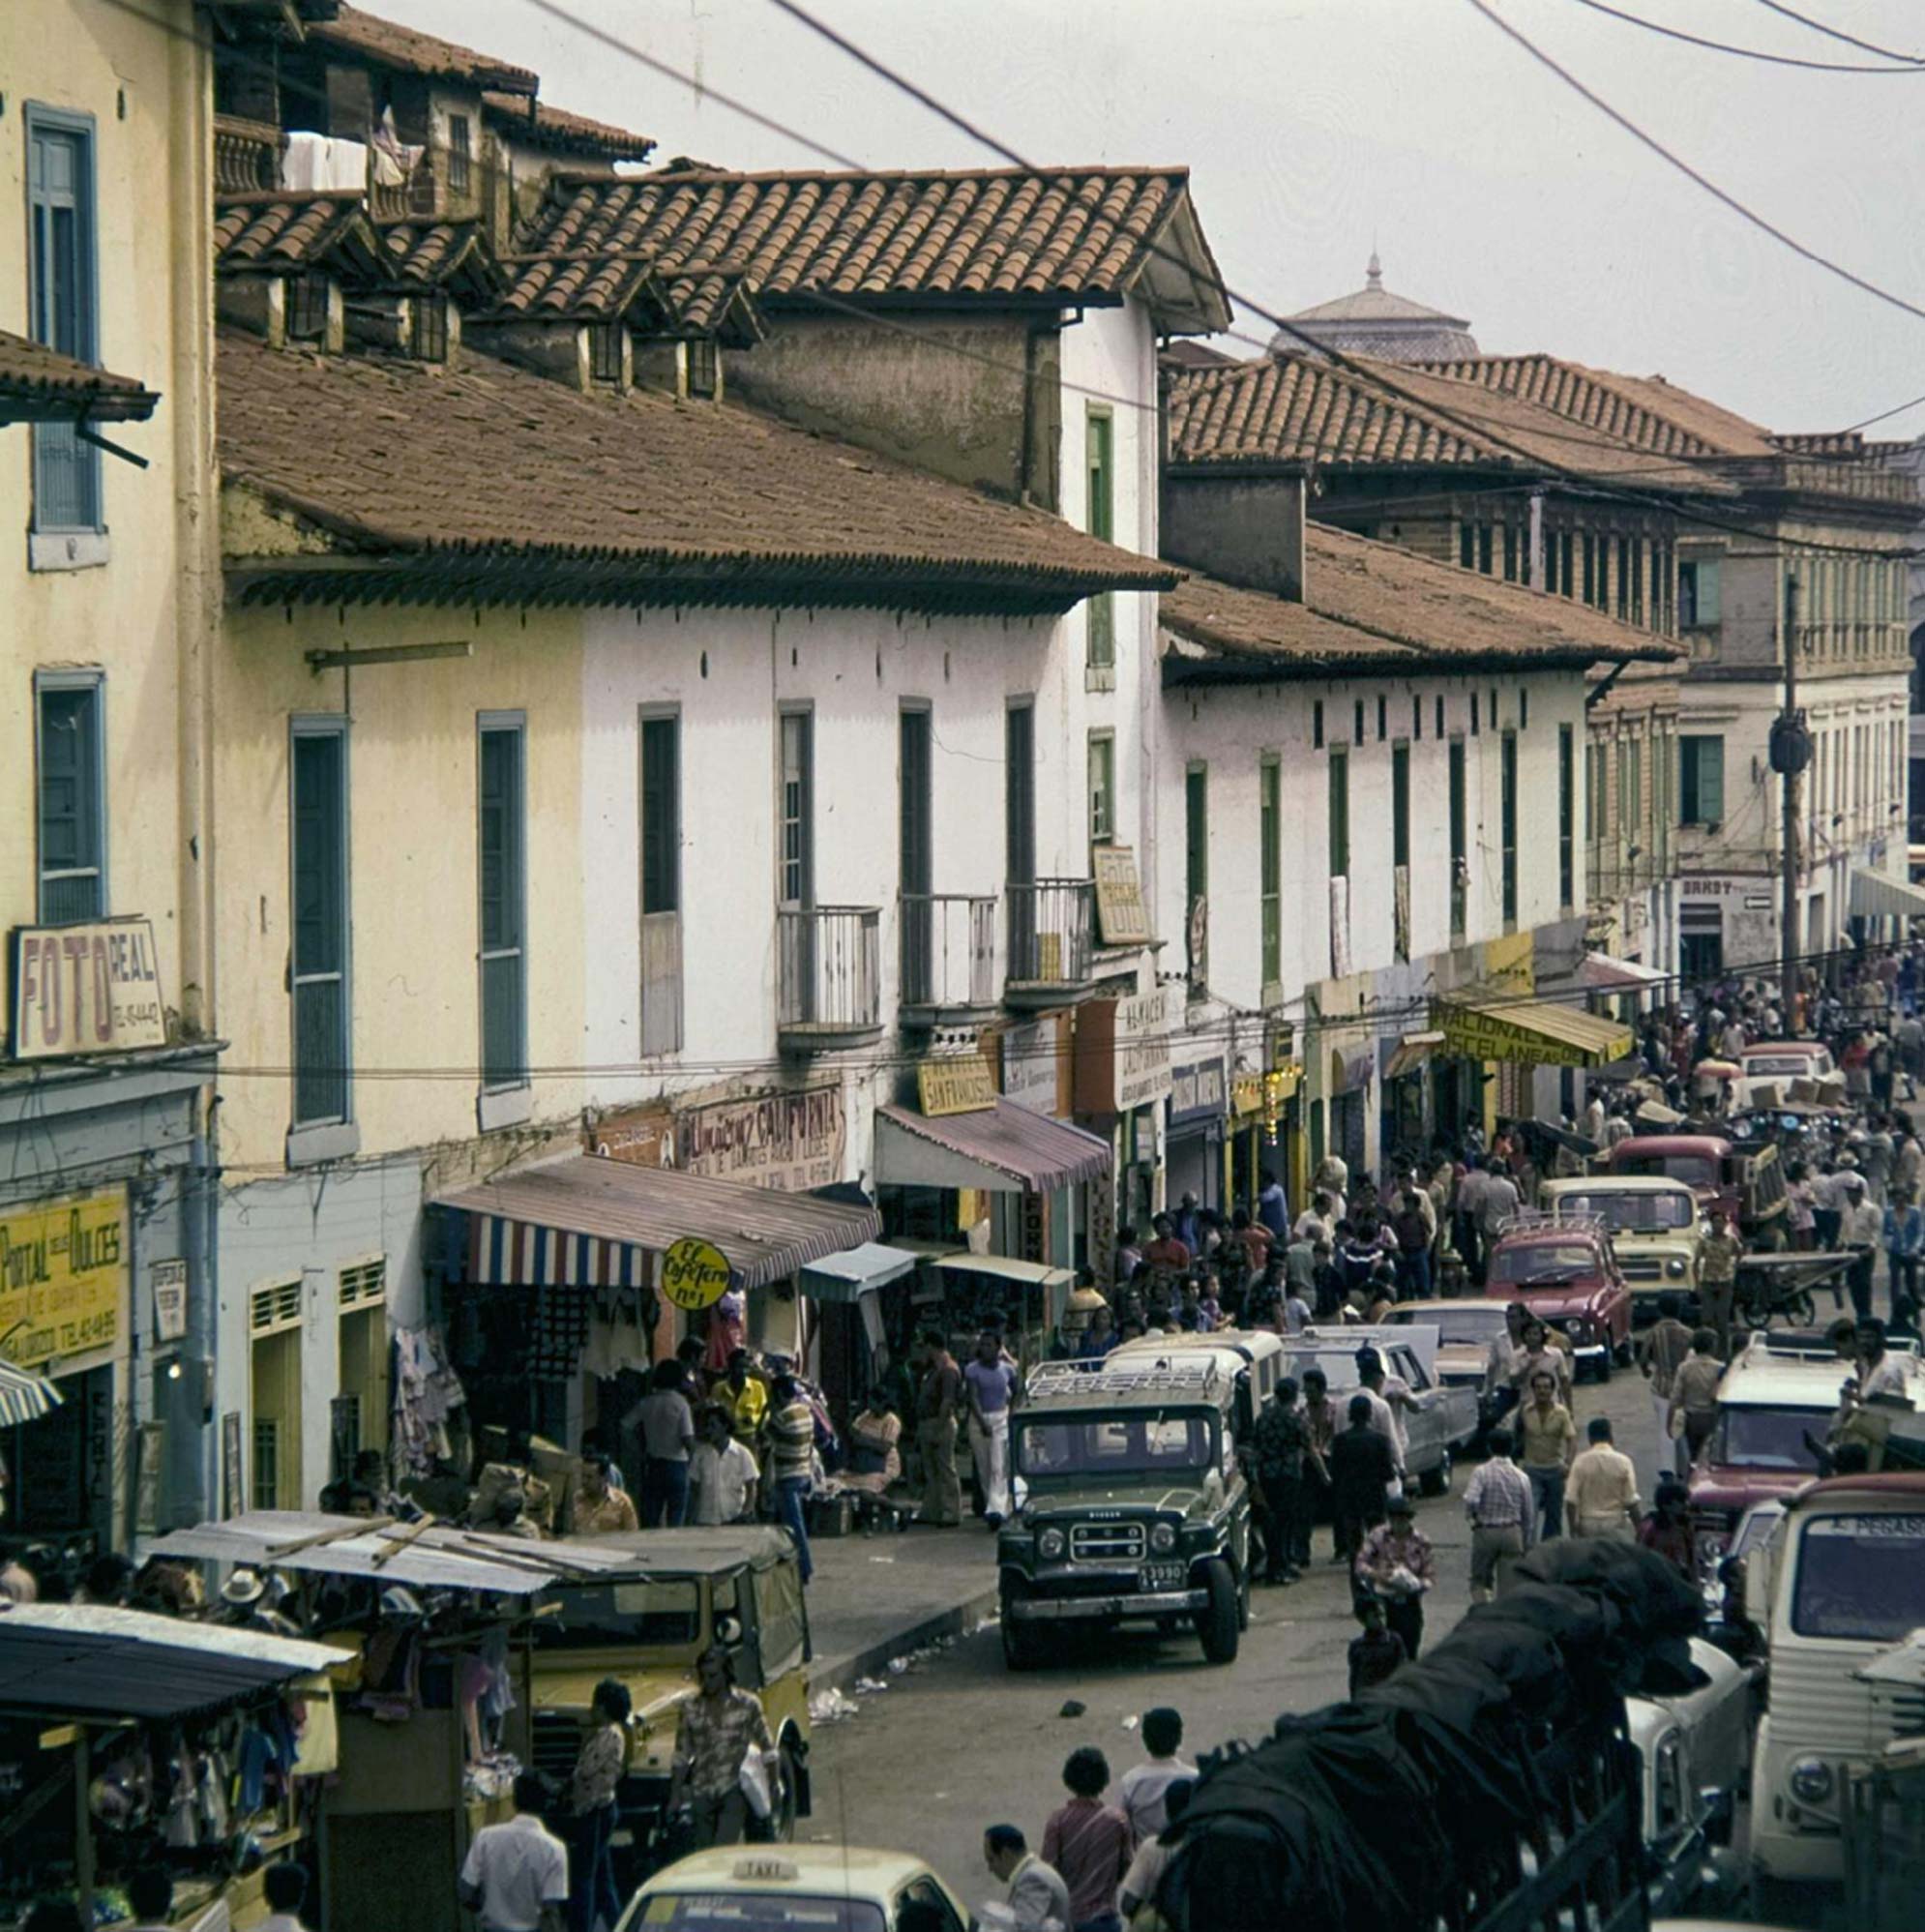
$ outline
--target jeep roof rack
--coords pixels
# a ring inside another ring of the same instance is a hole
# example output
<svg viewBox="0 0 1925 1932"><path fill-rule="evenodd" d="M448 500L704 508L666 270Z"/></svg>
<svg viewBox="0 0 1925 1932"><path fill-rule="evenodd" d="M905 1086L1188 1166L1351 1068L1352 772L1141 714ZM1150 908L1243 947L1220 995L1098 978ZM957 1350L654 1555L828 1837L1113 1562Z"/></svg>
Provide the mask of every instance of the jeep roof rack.
<svg viewBox="0 0 1925 1932"><path fill-rule="evenodd" d="M1555 1208L1522 1207L1499 1224L1499 1237L1515 1233L1536 1233L1586 1229L1608 1237L1611 1233L1607 1216L1595 1211L1559 1211Z"/></svg>
<svg viewBox="0 0 1925 1932"><path fill-rule="evenodd" d="M1033 1396L1074 1394L1098 1398L1107 1394L1163 1390L1217 1398L1225 1379L1215 1361L1180 1354L1152 1357L1145 1353L1121 1360L1107 1358L1093 1375L1083 1366L1067 1362L1044 1362L1031 1371L1026 1380L1027 1392Z"/></svg>

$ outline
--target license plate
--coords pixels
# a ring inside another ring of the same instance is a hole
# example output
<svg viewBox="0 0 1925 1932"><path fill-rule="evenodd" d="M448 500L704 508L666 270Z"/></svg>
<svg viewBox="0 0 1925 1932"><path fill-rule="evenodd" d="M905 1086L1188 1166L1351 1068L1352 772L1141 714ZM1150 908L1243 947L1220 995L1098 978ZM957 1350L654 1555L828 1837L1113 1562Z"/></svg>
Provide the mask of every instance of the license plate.
<svg viewBox="0 0 1925 1932"><path fill-rule="evenodd" d="M1140 1575L1140 1588L1145 1590L1155 1590L1180 1587L1186 1580L1186 1569L1182 1562L1147 1565Z"/></svg>

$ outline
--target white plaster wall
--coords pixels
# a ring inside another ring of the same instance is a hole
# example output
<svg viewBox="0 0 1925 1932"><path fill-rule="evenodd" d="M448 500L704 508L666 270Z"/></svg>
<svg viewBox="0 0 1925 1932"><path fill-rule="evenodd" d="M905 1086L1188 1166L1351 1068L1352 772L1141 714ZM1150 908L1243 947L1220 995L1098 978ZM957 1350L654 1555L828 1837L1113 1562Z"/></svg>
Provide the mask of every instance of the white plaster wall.
<svg viewBox="0 0 1925 1932"><path fill-rule="evenodd" d="M1520 691L1528 689L1528 725L1519 731L1519 931L1551 923L1560 916L1556 836L1558 726L1569 725L1582 749L1584 683L1576 671L1477 681L1480 732L1468 735L1469 685L1465 679L1173 688L1162 698L1167 743L1159 788L1159 840L1170 856L1159 877L1158 926L1166 935L1182 933L1185 769L1192 759L1207 763L1209 788L1209 986L1214 996L1247 1007L1262 1004L1259 813L1259 767L1265 754L1277 754L1281 768L1282 987L1286 1003L1300 999L1306 986L1329 977L1327 746L1348 742L1352 972L1376 971L1395 966L1390 753L1401 738L1410 749L1411 958L1449 948L1448 741L1461 732L1466 745L1469 885L1466 943L1501 935L1500 732L1517 726ZM1582 819L1577 826L1576 904L1584 904ZM1314 749L1314 705L1324 706L1325 749ZM1358 698L1365 704L1365 742L1351 743ZM1377 739L1377 695L1387 698L1386 738ZM1436 698L1445 699L1446 736L1435 735ZM1422 704L1422 737L1413 735L1412 698ZM1497 727L1491 726L1492 689L1497 692Z"/></svg>

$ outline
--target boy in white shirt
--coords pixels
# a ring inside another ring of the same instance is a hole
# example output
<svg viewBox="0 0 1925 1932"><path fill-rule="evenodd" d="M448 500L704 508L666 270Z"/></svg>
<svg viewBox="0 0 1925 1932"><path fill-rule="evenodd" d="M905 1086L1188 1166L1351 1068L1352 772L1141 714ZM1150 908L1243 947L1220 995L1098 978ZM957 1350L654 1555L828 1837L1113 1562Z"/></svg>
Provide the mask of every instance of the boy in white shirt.
<svg viewBox="0 0 1925 1932"><path fill-rule="evenodd" d="M759 1471L753 1453L733 1437L726 1415L717 1409L704 1410L698 1428L698 1440L691 1457L689 1524L700 1527L717 1527L752 1517Z"/></svg>

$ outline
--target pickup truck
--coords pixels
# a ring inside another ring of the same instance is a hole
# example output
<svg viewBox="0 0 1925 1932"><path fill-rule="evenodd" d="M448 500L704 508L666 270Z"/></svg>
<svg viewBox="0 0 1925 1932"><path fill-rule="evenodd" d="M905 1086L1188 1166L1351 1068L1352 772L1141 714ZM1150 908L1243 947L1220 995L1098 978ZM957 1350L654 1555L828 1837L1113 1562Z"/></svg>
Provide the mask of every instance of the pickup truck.
<svg viewBox="0 0 1925 1932"><path fill-rule="evenodd" d="M1784 1247L1787 1193L1784 1170L1775 1146L1765 1144L1745 1151L1722 1134L1635 1135L1617 1143L1602 1159L1600 1171L1614 1174L1667 1175L1690 1185L1704 1211L1721 1204L1749 1242L1766 1248Z"/></svg>
<svg viewBox="0 0 1925 1932"><path fill-rule="evenodd" d="M1455 1454L1474 1442L1481 1425L1478 1395L1467 1386L1444 1384L1437 1373L1439 1331L1436 1325L1325 1324L1284 1339L1291 1375L1299 1381L1308 1367L1322 1369L1338 1414L1360 1385L1357 1355L1363 1348L1374 1348L1383 1360L1387 1377L1400 1378L1409 1388L1418 1408L1404 1413L1407 1474L1417 1479L1424 1495L1442 1495L1452 1486Z"/></svg>

